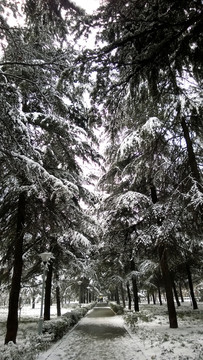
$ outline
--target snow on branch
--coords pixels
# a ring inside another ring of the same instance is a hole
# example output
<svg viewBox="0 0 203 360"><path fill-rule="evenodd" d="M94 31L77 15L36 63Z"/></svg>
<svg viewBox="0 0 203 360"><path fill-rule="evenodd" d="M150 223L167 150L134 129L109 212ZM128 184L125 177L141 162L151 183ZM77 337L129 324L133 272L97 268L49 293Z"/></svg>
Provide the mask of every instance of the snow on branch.
<svg viewBox="0 0 203 360"><path fill-rule="evenodd" d="M82 246L86 247L87 248L91 245L90 241L81 233L75 230L71 229L69 229L67 233L66 231L61 238L61 240L68 242L69 244L77 247Z"/></svg>
<svg viewBox="0 0 203 360"><path fill-rule="evenodd" d="M11 154L13 157L19 159L23 164L24 169L26 170L27 174L33 176L34 173L33 182L40 181L45 187L47 186L52 188L52 197L55 195L60 198L60 195L65 195L69 199L79 194L79 190L77 186L71 182L64 180L63 181L51 174L41 165L37 162L24 155L19 154L12 151Z"/></svg>
<svg viewBox="0 0 203 360"><path fill-rule="evenodd" d="M160 120L156 117L150 117L142 127L141 130L141 132L142 136L145 133L152 135L150 136L155 136L157 133L158 132L162 129L163 125Z"/></svg>
<svg viewBox="0 0 203 360"><path fill-rule="evenodd" d="M122 208L124 207L130 209L138 209L143 206L149 205L150 203L148 197L140 193L132 191L129 191L117 197L116 201L116 205L118 208Z"/></svg>
<svg viewBox="0 0 203 360"><path fill-rule="evenodd" d="M202 206L203 204L203 193L200 189L200 185L199 185L196 180L195 182L193 179L193 184L190 191L190 196L191 196L190 200L192 204L194 207L195 208L199 207L197 206Z"/></svg>
<svg viewBox="0 0 203 360"><path fill-rule="evenodd" d="M139 149L141 140L139 135L137 131L134 131L127 135L123 140L119 148L117 155L118 160L122 160L132 152L133 154L135 151L135 149Z"/></svg>

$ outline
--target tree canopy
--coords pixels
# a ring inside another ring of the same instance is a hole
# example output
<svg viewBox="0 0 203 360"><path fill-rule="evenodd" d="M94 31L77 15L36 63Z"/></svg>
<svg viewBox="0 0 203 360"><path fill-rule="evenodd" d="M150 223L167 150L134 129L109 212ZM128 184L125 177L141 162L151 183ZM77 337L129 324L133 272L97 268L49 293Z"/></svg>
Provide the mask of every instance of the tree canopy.
<svg viewBox="0 0 203 360"><path fill-rule="evenodd" d="M191 284L191 272L197 272L198 265L202 263L202 105L202 0L172 1L108 0L92 16L69 0L57 1L24 0L22 7L14 1L3 0L0 6L0 37L1 41L0 72L1 91L0 96L1 119L0 158L0 220L1 238L0 257L2 264L0 281L11 283L10 309L13 300L17 305L22 282L29 281L30 274L40 274L38 253L51 250L56 256L52 264L55 279L60 280L67 271L75 292L80 290L73 283L82 281L83 290L88 286L116 294L118 300L119 292L124 300L124 291L133 292L135 310L138 311L138 289L165 291L171 312L170 325L176 327L172 288L175 281L184 278ZM90 49L79 43L93 33L96 39L95 47ZM99 135L104 132L106 147L103 157L98 150L104 146ZM14 283L18 283L18 297L12 298ZM16 338L10 338L8 330L6 343ZM11 282L12 269L16 269L14 276ZM197 282L202 274L198 272ZM12 15L12 25L8 19ZM132 289L128 284L132 279ZM100 179L96 184L98 172Z"/></svg>

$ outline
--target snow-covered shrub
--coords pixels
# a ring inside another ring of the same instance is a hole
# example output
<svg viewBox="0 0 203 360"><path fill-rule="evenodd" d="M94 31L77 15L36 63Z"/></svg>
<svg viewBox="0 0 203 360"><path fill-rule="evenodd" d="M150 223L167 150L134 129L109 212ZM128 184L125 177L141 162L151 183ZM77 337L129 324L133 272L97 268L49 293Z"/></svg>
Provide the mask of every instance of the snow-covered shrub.
<svg viewBox="0 0 203 360"><path fill-rule="evenodd" d="M17 344L12 343L14 342L9 342L8 345L4 345L0 347L0 360L32 360L36 359L36 355L41 351L47 350L48 349L50 345L52 340L50 337L39 335L31 335L33 336L26 337L23 343Z"/></svg>
<svg viewBox="0 0 203 360"><path fill-rule="evenodd" d="M43 334L50 333L52 336L53 341L56 341L62 337L74 324L71 318L69 317L64 316L57 319L46 321L44 322L43 327Z"/></svg>
<svg viewBox="0 0 203 360"><path fill-rule="evenodd" d="M130 312L126 313L124 317L126 324L132 328L135 328L136 324L137 326L138 321L147 322L148 322L152 320L152 316L149 314L148 314L143 311L141 311L134 313L135 312Z"/></svg>
<svg viewBox="0 0 203 360"><path fill-rule="evenodd" d="M136 313L127 313L124 318L127 325L133 328L135 327L138 321L138 314Z"/></svg>
<svg viewBox="0 0 203 360"><path fill-rule="evenodd" d="M124 313L124 309L121 305L113 303L110 303L110 305L111 309L115 312L114 313L118 315L122 315Z"/></svg>
<svg viewBox="0 0 203 360"><path fill-rule="evenodd" d="M84 307L78 308L66 313L62 316L56 319L45 321L43 325L43 334L50 334L52 337L52 341L56 341L63 337L64 334L68 332L68 330L74 326L83 316L85 316L89 309L90 310L94 305L95 304L91 304Z"/></svg>
<svg viewBox="0 0 203 360"><path fill-rule="evenodd" d="M24 344L17 345L12 342L9 342L8 345L4 345L1 349L0 354L0 360L34 360L36 357L36 353L40 350L43 350L40 348L39 350L38 346L40 344L36 341L31 341L27 340Z"/></svg>

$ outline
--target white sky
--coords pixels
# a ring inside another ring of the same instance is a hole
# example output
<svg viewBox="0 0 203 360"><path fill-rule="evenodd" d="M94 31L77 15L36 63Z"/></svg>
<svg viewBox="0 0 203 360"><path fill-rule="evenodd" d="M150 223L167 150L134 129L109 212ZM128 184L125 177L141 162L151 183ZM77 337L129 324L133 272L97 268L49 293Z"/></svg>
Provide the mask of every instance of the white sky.
<svg viewBox="0 0 203 360"><path fill-rule="evenodd" d="M74 0L74 3L86 10L88 13L92 13L94 11L100 6L100 2L102 1L98 0Z"/></svg>

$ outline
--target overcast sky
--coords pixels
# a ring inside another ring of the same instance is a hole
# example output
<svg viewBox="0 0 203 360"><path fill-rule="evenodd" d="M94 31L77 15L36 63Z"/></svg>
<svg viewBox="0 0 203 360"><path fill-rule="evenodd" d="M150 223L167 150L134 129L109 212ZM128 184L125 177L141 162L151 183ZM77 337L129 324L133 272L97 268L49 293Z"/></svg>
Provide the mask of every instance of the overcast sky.
<svg viewBox="0 0 203 360"><path fill-rule="evenodd" d="M100 0L74 0L75 4L76 4L83 8L89 13L91 13L98 8L100 4Z"/></svg>

